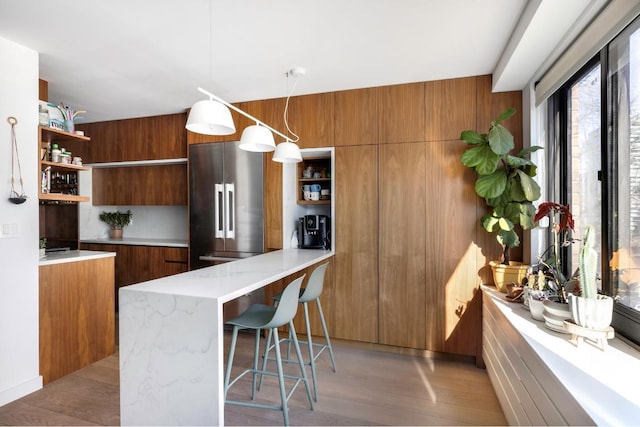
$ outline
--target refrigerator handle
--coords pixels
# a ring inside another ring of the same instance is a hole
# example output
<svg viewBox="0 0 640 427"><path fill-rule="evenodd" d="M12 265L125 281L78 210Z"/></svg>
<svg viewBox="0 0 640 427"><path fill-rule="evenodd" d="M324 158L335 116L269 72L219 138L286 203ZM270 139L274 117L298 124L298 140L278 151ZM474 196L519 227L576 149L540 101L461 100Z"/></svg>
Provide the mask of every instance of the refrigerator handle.
<svg viewBox="0 0 640 427"><path fill-rule="evenodd" d="M225 221L226 229L225 233L225 237L233 239L235 238L235 189L233 183L224 183L225 195L225 208L226 206Z"/></svg>
<svg viewBox="0 0 640 427"><path fill-rule="evenodd" d="M224 206L224 201L223 184L215 184L214 187L215 196L214 199L214 210L215 238L224 238L224 218L222 214L223 204Z"/></svg>

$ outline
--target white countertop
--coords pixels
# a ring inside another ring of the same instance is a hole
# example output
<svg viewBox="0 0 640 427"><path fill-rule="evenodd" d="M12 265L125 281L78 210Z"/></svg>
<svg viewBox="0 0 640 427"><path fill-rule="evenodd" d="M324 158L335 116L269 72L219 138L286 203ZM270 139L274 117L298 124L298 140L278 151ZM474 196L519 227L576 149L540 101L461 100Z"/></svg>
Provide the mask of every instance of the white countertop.
<svg viewBox="0 0 640 427"><path fill-rule="evenodd" d="M115 240L106 238L100 239L81 239L80 243L103 244L128 245L149 246L178 247L188 248L188 241L180 239L168 239L146 238L124 238L120 240Z"/></svg>
<svg viewBox="0 0 640 427"><path fill-rule="evenodd" d="M204 268L149 281L120 288L120 292L134 291L149 292L216 299L223 303L239 297L295 272L335 255L332 251L326 250L302 249L284 249L214 266Z"/></svg>
<svg viewBox="0 0 640 427"><path fill-rule="evenodd" d="M522 304L507 302L504 298L505 294L497 292L494 288L483 286L484 295L493 299L497 306L532 348L580 404L588 415L599 425L638 425L640 418L640 394L637 389L640 382L640 352L616 337L608 341L608 346L604 352L585 341L578 348L568 341L570 335L552 331L545 327L543 322L535 321Z"/></svg>
<svg viewBox="0 0 640 427"><path fill-rule="evenodd" d="M39 266L81 261L109 257L115 257L116 253L112 252L93 251L85 250L70 250L72 251L51 252L39 260Z"/></svg>

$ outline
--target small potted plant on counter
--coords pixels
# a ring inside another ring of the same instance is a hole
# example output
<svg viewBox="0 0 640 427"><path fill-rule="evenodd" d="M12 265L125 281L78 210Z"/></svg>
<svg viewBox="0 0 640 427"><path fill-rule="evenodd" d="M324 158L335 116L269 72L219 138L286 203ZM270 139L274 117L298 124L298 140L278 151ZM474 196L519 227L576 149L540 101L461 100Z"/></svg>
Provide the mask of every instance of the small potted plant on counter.
<svg viewBox="0 0 640 427"><path fill-rule="evenodd" d="M39 241L39 257L42 258L46 256L46 249L47 239L45 238L40 238Z"/></svg>
<svg viewBox="0 0 640 427"><path fill-rule="evenodd" d="M112 212L108 212L104 211L99 214L99 219L109 225L110 229L109 234L110 238L114 240L121 240L123 235L123 228L131 223L133 213L129 210L126 213L118 211Z"/></svg>
<svg viewBox="0 0 640 427"><path fill-rule="evenodd" d="M521 285L529 266L511 260L509 250L520 245L520 240L517 232L517 228L528 229L535 227L534 219L535 209L532 203L540 198L540 188L533 178L536 174L537 167L529 158L530 154L542 148L538 146L527 147L516 154L511 153L515 146L513 136L501 123L514 115L517 110L509 108L492 121L487 135L470 129L461 133L460 139L466 143L468 147L461 157L462 163L476 172L475 192L484 199L490 211L482 217L481 222L484 229L491 233L496 233L496 239L503 249L502 260L490 262L493 272L495 284L499 291L507 292L506 284L512 282Z"/></svg>

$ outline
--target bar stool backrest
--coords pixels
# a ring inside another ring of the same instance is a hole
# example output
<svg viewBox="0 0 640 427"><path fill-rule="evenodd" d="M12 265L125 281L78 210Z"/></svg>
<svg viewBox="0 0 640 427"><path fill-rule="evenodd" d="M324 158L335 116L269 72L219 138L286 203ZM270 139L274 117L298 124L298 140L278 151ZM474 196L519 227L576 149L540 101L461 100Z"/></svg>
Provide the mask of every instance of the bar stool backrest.
<svg viewBox="0 0 640 427"><path fill-rule="evenodd" d="M303 275L290 283L284 290L281 295L275 312L271 321L264 326L263 329L275 328L287 324L296 316L301 284L306 275Z"/></svg>
<svg viewBox="0 0 640 427"><path fill-rule="evenodd" d="M299 301L301 303L312 301L318 298L321 294L323 289L324 279L325 274L328 264L328 262L315 268L311 274L306 289L305 287L304 293L300 296Z"/></svg>

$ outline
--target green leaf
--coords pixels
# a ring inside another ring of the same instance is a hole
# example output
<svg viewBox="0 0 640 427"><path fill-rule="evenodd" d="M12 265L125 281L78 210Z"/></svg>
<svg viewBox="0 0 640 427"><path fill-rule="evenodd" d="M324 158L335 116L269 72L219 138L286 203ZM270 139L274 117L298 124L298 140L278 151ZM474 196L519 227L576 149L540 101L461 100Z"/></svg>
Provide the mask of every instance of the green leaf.
<svg viewBox="0 0 640 427"><path fill-rule="evenodd" d="M484 215L482 218L482 225L485 230L489 232L493 232L498 224L498 218L495 217L490 215Z"/></svg>
<svg viewBox="0 0 640 427"><path fill-rule="evenodd" d="M477 180L475 186L475 190L478 195L486 199L490 199L498 197L505 191L507 184L507 178L503 169L499 169L488 175L480 176Z"/></svg>
<svg viewBox="0 0 640 427"><path fill-rule="evenodd" d="M519 246L520 242L519 238L517 234L513 229L508 231L500 231L497 236L498 242L502 245L511 248Z"/></svg>
<svg viewBox="0 0 640 427"><path fill-rule="evenodd" d="M518 177L520 178L520 184L524 194L526 201L535 201L539 199L541 195L540 188L538 184L527 174L520 170L517 170Z"/></svg>
<svg viewBox="0 0 640 427"><path fill-rule="evenodd" d="M508 231L513 230L514 226L513 222L512 222L508 219L504 217L500 218L499 217L498 224L500 230L504 231Z"/></svg>
<svg viewBox="0 0 640 427"><path fill-rule="evenodd" d="M461 160L464 165L471 168L475 168L475 171L480 175L485 175L493 173L496 170L500 157L493 152L487 144L481 144L468 149L461 155Z"/></svg>
<svg viewBox="0 0 640 427"><path fill-rule="evenodd" d="M513 116L517 111L515 108L509 108L503 112L495 119L494 123L499 123Z"/></svg>
<svg viewBox="0 0 640 427"><path fill-rule="evenodd" d="M477 144L487 142L487 134L480 134L473 130L466 130L461 133L460 138L463 141L469 144Z"/></svg>
<svg viewBox="0 0 640 427"><path fill-rule="evenodd" d="M525 229L530 229L535 227L535 223L534 218L536 210L531 202L521 204L521 212L520 225Z"/></svg>
<svg viewBox="0 0 640 427"><path fill-rule="evenodd" d="M492 150L497 154L501 155L505 155L514 148L514 143L513 136L503 125L497 124L491 127L488 137L489 144Z"/></svg>
<svg viewBox="0 0 640 427"><path fill-rule="evenodd" d="M535 165L530 160L525 158L509 155L508 155L504 158L508 165L509 165L517 168L528 165Z"/></svg>
<svg viewBox="0 0 640 427"><path fill-rule="evenodd" d="M543 148L544 147L538 146L531 146L523 149L517 154L517 157L524 157Z"/></svg>

